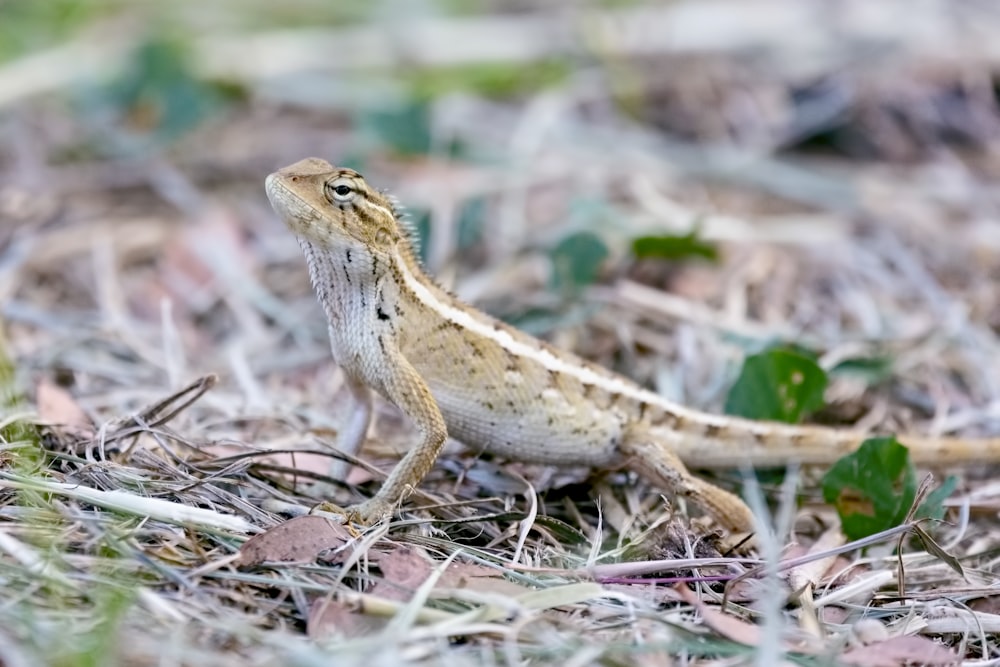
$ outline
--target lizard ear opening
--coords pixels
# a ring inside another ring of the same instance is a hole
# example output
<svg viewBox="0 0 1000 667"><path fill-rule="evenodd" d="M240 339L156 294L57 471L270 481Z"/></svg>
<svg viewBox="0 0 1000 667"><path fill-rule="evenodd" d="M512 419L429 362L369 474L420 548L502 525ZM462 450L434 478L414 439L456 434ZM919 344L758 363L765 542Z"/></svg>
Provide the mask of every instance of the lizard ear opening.
<svg viewBox="0 0 1000 667"><path fill-rule="evenodd" d="M346 203L352 200L356 194L356 190L350 179L340 177L327 182L324 189L327 199L332 203L337 204Z"/></svg>
<svg viewBox="0 0 1000 667"><path fill-rule="evenodd" d="M391 231L383 227L380 227L375 230L375 243L381 247L385 247L387 248L393 244L395 240Z"/></svg>

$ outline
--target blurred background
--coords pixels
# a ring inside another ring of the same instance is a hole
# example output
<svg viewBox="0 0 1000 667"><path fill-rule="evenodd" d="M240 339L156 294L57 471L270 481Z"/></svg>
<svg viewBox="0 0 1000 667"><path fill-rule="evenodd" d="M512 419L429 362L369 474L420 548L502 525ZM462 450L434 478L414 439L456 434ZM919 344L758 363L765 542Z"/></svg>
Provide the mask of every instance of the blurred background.
<svg viewBox="0 0 1000 667"><path fill-rule="evenodd" d="M266 174L309 155L354 168L407 204L426 268L448 289L498 317L628 375L671 398L709 411L733 410L733 385L747 356L782 345L826 373L796 409L758 416L932 433L996 434L1000 417L1000 6L987 0L546 0L216 1L0 0L0 367L4 442L34 443L35 433L8 430L24 414L46 426L36 477L214 508L268 526L279 522L259 498L310 506L300 475L324 475L328 457L254 458L260 449L315 448L332 440L345 417L325 329L297 243L270 209L262 189ZM7 534L67 559L62 567L87 586L54 585L44 596L31 560L4 556L0 577L20 602L0 608L0 648L19 643L56 664L107 664L99 641L115 647L117 620L134 629L123 644L138 664L155 664L188 617L199 643L214 650L201 664L239 664L256 627L314 631L305 594L342 586L340 570L300 568L279 595L275 577L201 568L234 552L239 541L166 523L96 510L91 505L7 494L0 510ZM575 562L552 545L586 551L607 533L612 549L634 538L640 508L659 517L660 497L624 483L573 485L552 473L530 473L450 448L421 488L451 541L521 555L507 512L538 491L548 500L550 541L529 545L525 562ZM387 470L414 436L398 413L383 404L365 456ZM152 422L134 448L87 450L100 425L136 413ZM204 373L218 373L221 381L194 405L161 420L157 402ZM68 638L96 648L91 662L57 661ZM981 509L995 527L996 486L979 470ZM743 387L744 400L779 385L766 379ZM270 638L284 665L297 644ZM502 519L464 524L481 505ZM566 626L562 618L537 630L552 638ZM993 555L995 541L982 537L976 548ZM632 643L630 616L617 638Z"/></svg>
<svg viewBox="0 0 1000 667"><path fill-rule="evenodd" d="M409 205L425 264L444 285L502 318L614 366L678 399L713 407L744 352L778 341L796 341L836 360L865 352L857 347L942 336L981 348L1000 322L995 286L998 273L997 84L1000 11L988 2L629 1L405 0L374 2L158 2L4 0L0 7L0 290L10 356L22 371L69 369L59 381L175 385L195 371L214 370L240 377L250 404L268 400L255 381L274 370L304 369L326 358L322 320L310 294L296 244L267 206L261 184L266 173L311 154L356 169ZM993 396L997 362L962 361L963 384L981 399ZM909 366L941 362L923 353Z"/></svg>

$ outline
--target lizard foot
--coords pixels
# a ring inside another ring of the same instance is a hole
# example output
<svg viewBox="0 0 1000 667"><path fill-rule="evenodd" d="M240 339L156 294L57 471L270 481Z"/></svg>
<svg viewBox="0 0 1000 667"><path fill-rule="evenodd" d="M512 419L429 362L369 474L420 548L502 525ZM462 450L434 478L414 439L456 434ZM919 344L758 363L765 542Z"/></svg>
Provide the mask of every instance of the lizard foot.
<svg viewBox="0 0 1000 667"><path fill-rule="evenodd" d="M314 510L344 515L344 523L349 529L352 524L364 526L369 526L382 520L391 514L393 506L376 496L361 503L344 508L331 502L325 501L315 506Z"/></svg>

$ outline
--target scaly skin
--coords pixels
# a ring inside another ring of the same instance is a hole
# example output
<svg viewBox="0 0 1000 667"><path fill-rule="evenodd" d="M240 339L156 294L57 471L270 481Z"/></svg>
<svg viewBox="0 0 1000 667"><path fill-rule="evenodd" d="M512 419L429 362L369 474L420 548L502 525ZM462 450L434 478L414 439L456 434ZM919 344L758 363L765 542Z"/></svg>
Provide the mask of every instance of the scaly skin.
<svg viewBox="0 0 1000 667"><path fill-rule="evenodd" d="M775 466L792 462L828 463L857 448L869 433L762 422L709 414L675 404L619 375L545 343L467 305L437 286L419 265L395 200L369 186L358 173L309 157L267 177L266 190L273 207L300 241L316 293L327 315L334 358L345 374L356 408L338 443L341 450L357 453L371 417L371 389L395 404L415 423L421 439L400 461L375 497L348 510L348 518L367 524L384 518L430 470L448 434L470 447L519 461L600 467L628 466L660 488L688 497L730 531L751 532L755 521L742 499L689 473L686 467ZM1000 461L1000 438L978 440L902 438L916 463L991 461Z"/></svg>

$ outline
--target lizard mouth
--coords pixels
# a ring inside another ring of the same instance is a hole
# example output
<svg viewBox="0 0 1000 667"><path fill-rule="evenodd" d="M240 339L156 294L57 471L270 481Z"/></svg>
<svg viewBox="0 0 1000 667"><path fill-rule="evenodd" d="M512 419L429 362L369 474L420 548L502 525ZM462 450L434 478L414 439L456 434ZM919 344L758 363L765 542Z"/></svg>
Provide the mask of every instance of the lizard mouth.
<svg viewBox="0 0 1000 667"><path fill-rule="evenodd" d="M290 192L281 185L279 173L275 172L268 175L265 180L265 191L268 199L274 209L278 210L284 217L285 213L285 199L292 196Z"/></svg>
<svg viewBox="0 0 1000 667"><path fill-rule="evenodd" d="M265 178L265 189L267 197L272 207L278 214L289 228L296 232L304 231L303 220L313 218L310 214L310 208L296 192L285 184L282 172L275 172Z"/></svg>

